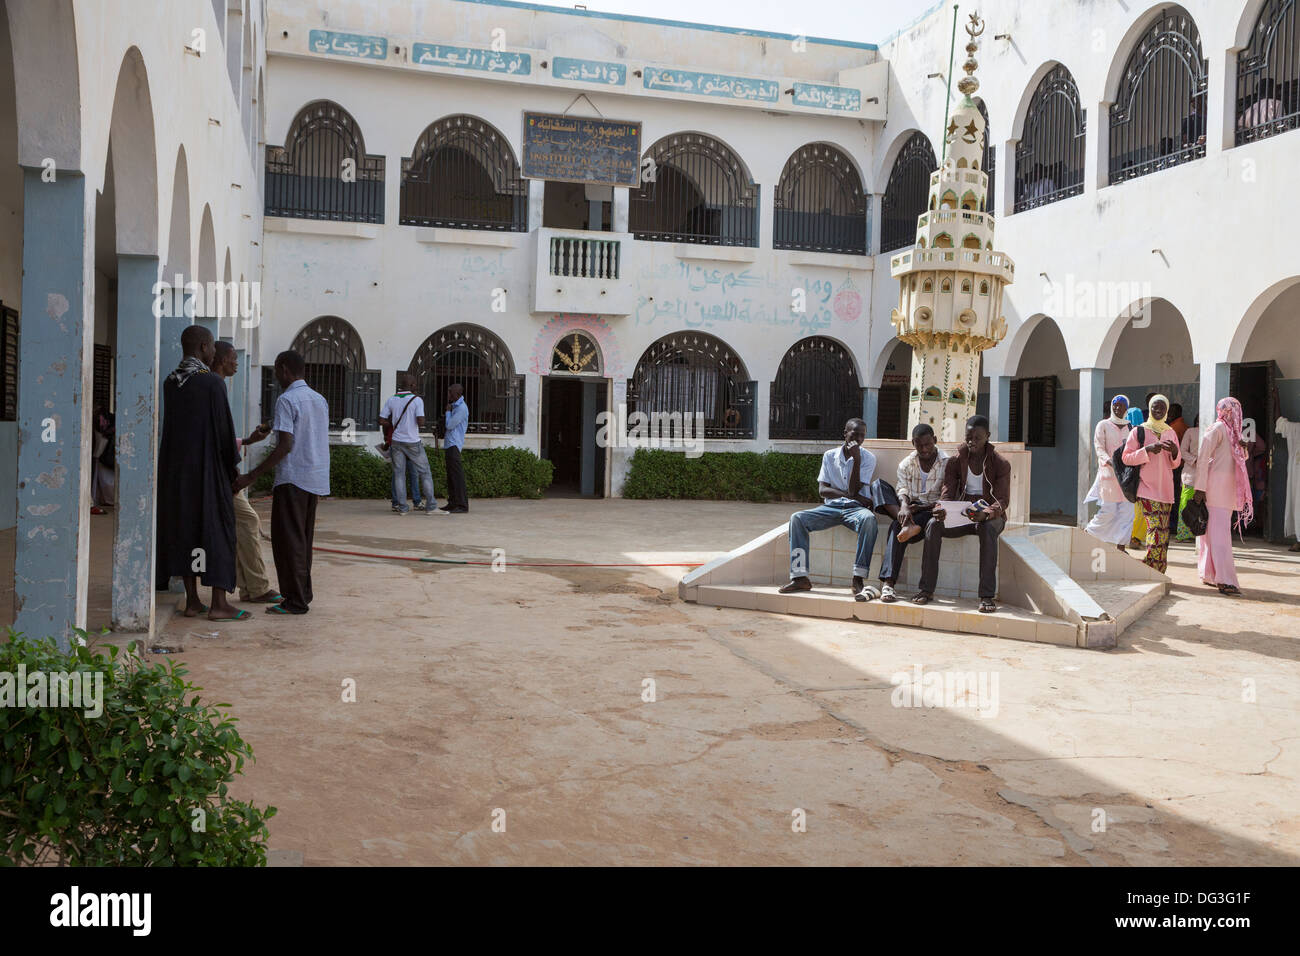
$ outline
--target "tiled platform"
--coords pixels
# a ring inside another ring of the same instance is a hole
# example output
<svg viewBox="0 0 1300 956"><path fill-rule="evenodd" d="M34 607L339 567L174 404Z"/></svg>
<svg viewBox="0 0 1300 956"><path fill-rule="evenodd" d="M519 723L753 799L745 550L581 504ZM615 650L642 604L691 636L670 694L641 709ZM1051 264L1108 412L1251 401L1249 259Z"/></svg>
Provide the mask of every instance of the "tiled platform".
<svg viewBox="0 0 1300 956"><path fill-rule="evenodd" d="M889 604L877 601L856 602L849 593L857 537L843 527L811 535L808 573L815 586L811 592L783 596L775 590L789 579L788 527L784 524L684 576L678 587L682 599L711 605L938 629L1084 647L1114 647L1119 634L1166 593L1169 579L1076 528L1042 524L1009 525L999 540L998 613L978 613L978 539L973 536L945 540L934 601L921 607L905 599ZM897 587L908 598L917 590L922 543L907 548ZM882 519L872 566L875 575L888 526Z"/></svg>

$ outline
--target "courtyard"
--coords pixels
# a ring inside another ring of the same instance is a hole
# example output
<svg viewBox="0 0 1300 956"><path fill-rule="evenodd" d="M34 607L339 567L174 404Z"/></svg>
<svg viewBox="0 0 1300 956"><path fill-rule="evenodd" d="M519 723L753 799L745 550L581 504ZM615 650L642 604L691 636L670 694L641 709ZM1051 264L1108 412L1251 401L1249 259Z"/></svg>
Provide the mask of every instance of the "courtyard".
<svg viewBox="0 0 1300 956"><path fill-rule="evenodd" d="M332 500L321 503L317 548L481 565L401 561L317 551L313 610L308 617L215 624L171 614L154 643L173 646L208 700L228 702L257 758L232 789L233 796L280 808L270 825L272 862L309 865L476 864L733 864L1294 865L1300 852L1300 699L1298 555L1255 541L1237 547L1244 599L1227 600L1197 582L1192 548L1171 548L1171 593L1108 652L967 635L705 607L678 601L680 564L701 563L786 520L791 506L712 502L551 499L538 501L474 500L469 516L391 516L383 502ZM894 676L937 672L985 674L997 706L896 707ZM112 524L94 540L96 579L106 573ZM355 681L355 703L342 700L348 680ZM12 530L2 544L11 561Z"/></svg>

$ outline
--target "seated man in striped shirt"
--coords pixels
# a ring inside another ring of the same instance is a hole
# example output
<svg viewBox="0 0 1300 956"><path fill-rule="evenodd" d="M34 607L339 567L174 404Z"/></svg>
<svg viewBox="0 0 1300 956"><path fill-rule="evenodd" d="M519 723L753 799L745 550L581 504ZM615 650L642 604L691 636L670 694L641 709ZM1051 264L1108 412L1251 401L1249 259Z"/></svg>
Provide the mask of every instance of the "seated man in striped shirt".
<svg viewBox="0 0 1300 956"><path fill-rule="evenodd" d="M911 440L915 450L900 463L897 473L898 513L890 527L882 559L880 578L882 585L881 601L886 602L897 601L895 588L906 545L914 540L920 540L941 492L947 455L938 447L933 429L929 424L921 423L913 428Z"/></svg>

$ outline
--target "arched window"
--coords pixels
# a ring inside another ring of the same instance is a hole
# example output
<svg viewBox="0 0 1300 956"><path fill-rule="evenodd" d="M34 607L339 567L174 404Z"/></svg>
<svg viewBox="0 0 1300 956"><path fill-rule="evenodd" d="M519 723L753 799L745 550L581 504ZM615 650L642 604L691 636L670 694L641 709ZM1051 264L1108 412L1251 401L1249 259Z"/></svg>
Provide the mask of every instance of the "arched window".
<svg viewBox="0 0 1300 956"><path fill-rule="evenodd" d="M881 205L881 252L885 253L911 245L915 238L917 217L926 210L931 175L938 165L930 143L923 133L916 132L906 142L894 162Z"/></svg>
<svg viewBox="0 0 1300 956"><path fill-rule="evenodd" d="M360 336L350 322L335 316L323 316L315 319L302 328L291 343L290 349L302 355L306 364L304 381L327 400L331 428L344 429L346 420L351 419L357 430L377 430L380 405L380 371L367 369L364 349ZM269 421L280 391L273 374L273 366L264 366L262 375L263 419Z"/></svg>
<svg viewBox="0 0 1300 956"><path fill-rule="evenodd" d="M462 114L445 117L428 126L417 140L412 156L403 159L399 222L405 225L526 232L528 187L509 142L493 127L479 118Z"/></svg>
<svg viewBox="0 0 1300 956"><path fill-rule="evenodd" d="M445 408L448 386L461 383L469 413L468 432L479 434L523 434L524 377L515 373L512 359L503 342L488 330L472 324L455 324L443 328L428 337L416 351L407 369L417 377L416 393L423 397L426 411ZM443 421L443 416L435 411L425 419L429 428Z"/></svg>
<svg viewBox="0 0 1300 956"><path fill-rule="evenodd" d="M933 248L953 248L953 243L952 237L947 233L940 233L933 239Z"/></svg>
<svg viewBox="0 0 1300 956"><path fill-rule="evenodd" d="M1015 184L1014 211L1019 212L1082 193L1083 185L1086 118L1074 79L1067 68L1058 64L1045 75L1032 95L1025 119L1023 133L1015 152Z"/></svg>
<svg viewBox="0 0 1300 956"><path fill-rule="evenodd" d="M750 380L742 362L725 343L711 335L695 332L677 332L659 339L642 354L627 388L629 419L634 411L649 415L652 430L656 421L671 421L687 416L703 415L705 438L753 439L755 431L754 414L756 383Z"/></svg>
<svg viewBox="0 0 1300 956"><path fill-rule="evenodd" d="M629 202L629 228L639 240L757 247L758 241L759 188L740 159L722 142L700 133L676 133L658 140L644 155L641 187L631 191Z"/></svg>
<svg viewBox="0 0 1300 956"><path fill-rule="evenodd" d="M855 167L842 151L826 144L814 143L803 146L788 159L779 179L774 200L773 248L866 255L867 208L861 180Z"/></svg>
<svg viewBox="0 0 1300 956"><path fill-rule="evenodd" d="M383 223L385 159L382 155L367 155L359 127L347 111L332 101L322 100L310 103L299 112L291 124L283 146L267 147L265 173L265 216L374 223Z"/></svg>
<svg viewBox="0 0 1300 956"><path fill-rule="evenodd" d="M1300 127L1300 30L1297 23L1298 0L1265 0L1258 17L1248 46L1238 54L1236 145L1250 142Z"/></svg>
<svg viewBox="0 0 1300 956"><path fill-rule="evenodd" d="M962 247L969 249L980 249L979 239L975 234L971 233L964 236L962 242Z"/></svg>
<svg viewBox="0 0 1300 956"><path fill-rule="evenodd" d="M792 439L837 439L842 437L844 424L850 418L861 417L863 410L862 393L852 357L842 345L828 338L813 336L801 340L788 350L782 360L770 389L769 437Z"/></svg>
<svg viewBox="0 0 1300 956"><path fill-rule="evenodd" d="M985 295L989 295L989 284L986 280L980 282L979 289L980 294Z"/></svg>
<svg viewBox="0 0 1300 956"><path fill-rule="evenodd" d="M996 147L992 144L988 112L984 102L981 98L978 102L979 111L984 121L984 145L982 157L978 167L987 174L987 190L982 211L994 211L995 205Z"/></svg>
<svg viewBox="0 0 1300 956"><path fill-rule="evenodd" d="M1109 181L1114 184L1155 172L1205 155L1207 71L1197 28L1189 14L1179 6L1159 12L1136 42L1123 71L1114 103L1110 109L1110 129Z"/></svg>
<svg viewBox="0 0 1300 956"><path fill-rule="evenodd" d="M947 293L951 292L952 286L951 279L946 277L940 280L940 289L941 293Z"/></svg>
<svg viewBox="0 0 1300 956"><path fill-rule="evenodd" d="M968 278L963 278L960 287L962 293L967 294L971 293L972 289L972 281Z"/></svg>
<svg viewBox="0 0 1300 956"><path fill-rule="evenodd" d="M933 292L933 280L928 277L923 280L922 292Z"/></svg>

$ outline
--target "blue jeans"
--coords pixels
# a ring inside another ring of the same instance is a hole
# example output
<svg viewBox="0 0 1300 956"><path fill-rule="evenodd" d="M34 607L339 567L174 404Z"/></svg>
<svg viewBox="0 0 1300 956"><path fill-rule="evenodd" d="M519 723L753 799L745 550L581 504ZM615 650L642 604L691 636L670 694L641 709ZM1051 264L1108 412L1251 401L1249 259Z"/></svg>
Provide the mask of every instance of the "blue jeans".
<svg viewBox="0 0 1300 956"><path fill-rule="evenodd" d="M419 507L422 501L421 496L421 485L416 468L415 460L407 458L405 471L406 479L404 488L409 488L415 506ZM406 493L399 501L397 482L397 467L395 459L391 481L391 499L394 507L406 507Z"/></svg>
<svg viewBox="0 0 1300 956"><path fill-rule="evenodd" d="M434 487L429 463L423 442L418 441L409 443L395 441L390 444L393 466L394 500L399 508L405 508L408 470L413 470L426 503L431 506L434 502ZM419 503L419 495L414 488L412 496Z"/></svg>
<svg viewBox="0 0 1300 956"><path fill-rule="evenodd" d="M876 514L872 509L855 502L828 503L818 507L795 513L789 521L789 535L792 579L809 575L809 533L843 525L857 533L857 545L853 575L867 578L878 532Z"/></svg>

